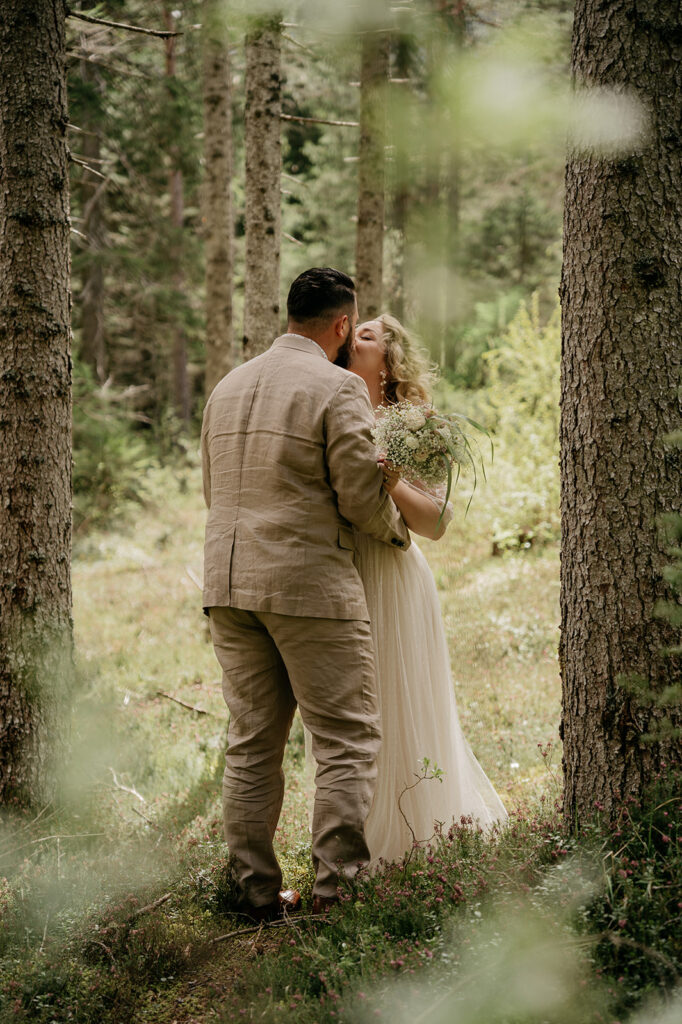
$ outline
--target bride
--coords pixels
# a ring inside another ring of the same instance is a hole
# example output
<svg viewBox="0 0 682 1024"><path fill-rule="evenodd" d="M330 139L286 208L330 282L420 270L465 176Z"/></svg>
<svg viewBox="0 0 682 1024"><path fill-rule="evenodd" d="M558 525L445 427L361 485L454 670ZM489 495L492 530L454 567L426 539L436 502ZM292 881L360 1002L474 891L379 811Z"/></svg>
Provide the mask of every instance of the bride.
<svg viewBox="0 0 682 1024"><path fill-rule="evenodd" d="M399 859L417 842L432 838L436 821L446 825L466 814L484 826L506 819L506 810L465 739L458 718L446 640L435 582L423 553L414 542L406 552L398 552L356 531L356 564L364 585L373 634L383 740L378 760L378 781L365 832L373 863ZM428 403L430 378L426 360L401 324L392 316L385 314L358 327L349 369L365 380L374 409L404 400ZM400 479L397 474L386 468L385 485L411 532L437 541L453 516L450 505L438 526L443 495ZM434 764L442 773L440 780L434 777ZM420 774L426 777L413 786ZM424 768L425 757L431 767Z"/></svg>

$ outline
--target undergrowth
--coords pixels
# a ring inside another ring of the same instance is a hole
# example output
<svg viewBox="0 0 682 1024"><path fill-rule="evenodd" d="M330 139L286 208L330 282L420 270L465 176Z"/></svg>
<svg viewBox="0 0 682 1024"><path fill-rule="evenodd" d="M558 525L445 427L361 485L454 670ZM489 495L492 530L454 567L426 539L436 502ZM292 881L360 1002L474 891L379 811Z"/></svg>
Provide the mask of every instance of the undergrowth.
<svg viewBox="0 0 682 1024"><path fill-rule="evenodd" d="M231 942L235 950L230 996L223 1008L223 1021L292 1019L301 1024L407 1019L417 1005L429 1021L456 1010L460 1020L551 1022L623 1021L653 993L669 992L682 974L681 882L682 878L681 779L661 779L645 802L627 804L614 826L595 820L578 836L569 836L556 809L514 812L505 826L486 834L465 818L402 861L359 876L340 891L340 904L322 919L311 919L308 909L287 925L255 929L234 913L236 893L217 817L198 819L160 853L167 874L131 893L123 887L46 941L35 935L28 949L18 928L6 930L0 987L0 1021L62 1022L145 1020L151 993L156 1008ZM301 842L289 868L297 868L309 909L312 877L308 844ZM4 924L13 914L8 888L1 893Z"/></svg>

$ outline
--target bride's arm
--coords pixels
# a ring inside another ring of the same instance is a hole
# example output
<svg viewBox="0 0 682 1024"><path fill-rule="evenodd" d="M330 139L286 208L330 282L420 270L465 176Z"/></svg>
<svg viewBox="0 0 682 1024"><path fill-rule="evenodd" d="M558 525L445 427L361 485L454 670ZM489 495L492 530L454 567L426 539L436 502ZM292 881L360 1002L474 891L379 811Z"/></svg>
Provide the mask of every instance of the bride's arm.
<svg viewBox="0 0 682 1024"><path fill-rule="evenodd" d="M398 474L384 466L385 481L384 485L397 507L410 531L428 539L437 540L442 537L452 516L449 507L441 518L442 500L401 479Z"/></svg>

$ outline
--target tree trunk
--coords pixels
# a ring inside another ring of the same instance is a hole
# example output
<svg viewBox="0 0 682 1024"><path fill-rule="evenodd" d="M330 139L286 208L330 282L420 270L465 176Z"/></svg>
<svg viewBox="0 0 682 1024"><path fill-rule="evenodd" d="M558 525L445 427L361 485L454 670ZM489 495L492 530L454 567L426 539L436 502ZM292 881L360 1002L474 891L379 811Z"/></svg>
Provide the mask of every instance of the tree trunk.
<svg viewBox="0 0 682 1024"><path fill-rule="evenodd" d="M412 178L414 174L414 146L412 140L400 136L401 119L397 118L397 123L392 123L389 130L392 140L395 140L394 165L394 187L392 207L392 226L397 235L396 243L397 247L391 297L389 306L399 320L404 320L406 313L406 286L409 270L407 262L409 221L413 187ZM394 58L395 76L399 79L408 79L413 72L413 62L409 37L402 35L395 40ZM408 125L405 135L409 136L413 120L402 111L402 121Z"/></svg>
<svg viewBox="0 0 682 1024"><path fill-rule="evenodd" d="M665 543L658 526L661 514L682 508L679 454L665 454L663 436L681 423L679 387L682 364L682 242L679 212L682 204L682 152L679 141L679 113L682 108L681 20L676 5L655 0L576 0L573 45L573 68L578 86L626 89L639 97L651 115L650 134L630 156L610 157L592 153L572 154L567 165L562 288L563 330L561 447L562 504L562 637L560 654L563 688L565 811L573 820L585 819L597 806L611 813L622 799L638 795L664 762L670 766L681 761L680 744L642 742L657 713L634 697L622 677L636 673L656 691L680 676L679 663L661 656L661 648L671 640L669 627L653 617L655 601L667 592L661 573L666 560Z"/></svg>
<svg viewBox="0 0 682 1024"><path fill-rule="evenodd" d="M62 714L69 690L72 662L70 558L71 544L71 406L68 159L66 142L65 7L63 0L0 0L0 224L0 421L3 430L0 451L0 623L0 800L25 804L46 802L54 792L56 768L67 740Z"/></svg>
<svg viewBox="0 0 682 1024"><path fill-rule="evenodd" d="M100 383L106 381L107 369L104 324L104 274L102 262L102 254L104 247L104 229L103 200L106 181L87 168L83 168L80 186L83 230L86 240L88 258L83 267L82 277L81 310L81 333L80 356L91 367ZM103 86L95 62L83 59L81 63L81 76L84 84L93 97L82 120L83 135L79 136L79 145L85 162L95 170L100 170L100 124L101 104L97 98Z"/></svg>
<svg viewBox="0 0 682 1024"><path fill-rule="evenodd" d="M219 20L219 5L212 2L204 17L203 60L204 147L205 176L204 191L204 212L206 251L206 352L205 391L207 398L217 383L232 368L233 326L232 290L233 286L233 224L231 191L232 155L231 78L226 27Z"/></svg>
<svg viewBox="0 0 682 1024"><path fill-rule="evenodd" d="M361 99L358 174L358 203L356 249L356 283L360 320L374 319L381 311L383 272L385 163L384 153L386 129L386 91L389 67L389 37L383 33L367 33L363 39L360 83Z"/></svg>
<svg viewBox="0 0 682 1024"><path fill-rule="evenodd" d="M246 37L246 54L245 162L246 166L245 197L246 244L245 267L243 354L248 359L266 350L279 333L280 325L279 285L280 265L281 204L280 195L281 159L281 30L279 21L258 21Z"/></svg>
<svg viewBox="0 0 682 1024"><path fill-rule="evenodd" d="M171 261L174 268L172 276L174 290L182 293L184 286L182 233L184 222L184 199L182 170L179 164L179 156L177 147L173 146L170 153L171 161L169 180L170 211L173 234ZM173 345L172 355L173 371L173 389L175 412L178 418L186 425L190 423L191 407L190 390L187 366L187 356L185 330L181 323L176 323L172 329ZM177 37L168 37L166 41L166 76L170 88L176 75L176 49ZM173 31L175 26L171 11L165 8L164 15L167 30Z"/></svg>

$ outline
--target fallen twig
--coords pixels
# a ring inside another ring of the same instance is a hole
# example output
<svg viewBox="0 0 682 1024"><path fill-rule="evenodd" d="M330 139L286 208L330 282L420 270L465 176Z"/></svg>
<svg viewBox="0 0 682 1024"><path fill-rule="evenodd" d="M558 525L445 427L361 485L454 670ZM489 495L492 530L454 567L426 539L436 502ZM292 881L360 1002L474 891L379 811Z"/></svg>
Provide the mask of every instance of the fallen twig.
<svg viewBox="0 0 682 1024"><path fill-rule="evenodd" d="M163 697L172 701L187 709L202 715L206 715L212 717L216 716L211 712L185 702L169 694L162 691L157 691L157 695Z"/></svg>
<svg viewBox="0 0 682 1024"><path fill-rule="evenodd" d="M148 817L141 812L136 808L132 806L131 810L140 817L148 824L153 828L158 831L164 836L166 836L166 834L161 827Z"/></svg>
<svg viewBox="0 0 682 1024"><path fill-rule="evenodd" d="M120 783L113 768L109 766L109 770L112 775L115 787L122 791L134 796L140 800L144 804L146 804L146 799L133 787L126 786Z"/></svg>
<svg viewBox="0 0 682 1024"><path fill-rule="evenodd" d="M164 895L153 902L133 912L130 916L128 920L133 920L146 913L158 908L169 900L170 900L173 894L170 892Z"/></svg>
<svg viewBox="0 0 682 1024"><path fill-rule="evenodd" d="M57 840L94 837L103 837L107 835L107 833L80 833L78 834L56 835L51 835L39 838L31 841L31 844L35 844L51 840Z"/></svg>
<svg viewBox="0 0 682 1024"><path fill-rule="evenodd" d="M315 915L288 915L284 918L268 922L262 922L252 927L241 928L212 939L210 944L221 942L237 936L252 934L260 931L263 927L270 928L296 927L298 922L311 920L322 923L329 923L329 919L322 915L319 914Z"/></svg>

